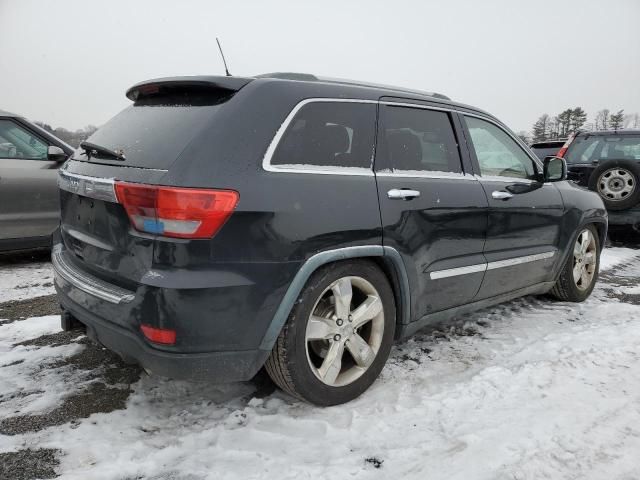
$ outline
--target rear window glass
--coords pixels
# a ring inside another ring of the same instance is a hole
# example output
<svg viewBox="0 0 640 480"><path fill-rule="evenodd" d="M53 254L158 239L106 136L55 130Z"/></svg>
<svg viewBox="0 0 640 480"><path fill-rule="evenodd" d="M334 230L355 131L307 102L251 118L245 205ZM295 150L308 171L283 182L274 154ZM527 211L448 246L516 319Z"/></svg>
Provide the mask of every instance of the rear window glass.
<svg viewBox="0 0 640 480"><path fill-rule="evenodd" d="M196 134L208 125L221 106L230 96L227 91L211 91L207 93L200 91L174 91L166 95L157 95L143 97L111 119L86 141L116 151L122 151L127 160L120 161L107 158L91 158L92 163L105 163L117 165L162 169L169 168ZM77 149L73 158L77 160L88 160L82 149Z"/></svg>
<svg viewBox="0 0 640 480"><path fill-rule="evenodd" d="M546 156L556 155L562 146L561 144L557 146L548 146L540 147L532 146L531 149L536 155L539 159L543 160Z"/></svg>
<svg viewBox="0 0 640 480"><path fill-rule="evenodd" d="M565 156L567 163L589 163L600 160L607 160L611 159L620 160L640 160L640 135L588 135L584 136L578 136L571 144Z"/></svg>
<svg viewBox="0 0 640 480"><path fill-rule="evenodd" d="M271 164L282 167L316 167L327 168L340 167L364 169L371 169L375 134L376 106L372 104L341 102L313 102L302 106L289 124L271 159Z"/></svg>
<svg viewBox="0 0 640 480"><path fill-rule="evenodd" d="M436 111L418 108L390 106L384 105L381 109L382 128L380 134L380 147L378 151L379 162L376 167L382 170L390 169L394 171L412 172L411 171L461 172L461 164L457 144L449 116L446 112Z"/></svg>

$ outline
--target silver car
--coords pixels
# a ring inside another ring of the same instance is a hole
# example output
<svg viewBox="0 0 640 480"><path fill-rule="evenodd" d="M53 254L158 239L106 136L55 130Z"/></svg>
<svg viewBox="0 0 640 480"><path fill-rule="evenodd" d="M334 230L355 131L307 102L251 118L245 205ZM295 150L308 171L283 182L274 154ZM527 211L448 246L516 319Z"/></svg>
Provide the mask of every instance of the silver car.
<svg viewBox="0 0 640 480"><path fill-rule="evenodd" d="M48 132L20 116L0 110L0 251L21 250L50 246L52 234L59 222L59 196L57 186L57 170L75 149Z"/></svg>

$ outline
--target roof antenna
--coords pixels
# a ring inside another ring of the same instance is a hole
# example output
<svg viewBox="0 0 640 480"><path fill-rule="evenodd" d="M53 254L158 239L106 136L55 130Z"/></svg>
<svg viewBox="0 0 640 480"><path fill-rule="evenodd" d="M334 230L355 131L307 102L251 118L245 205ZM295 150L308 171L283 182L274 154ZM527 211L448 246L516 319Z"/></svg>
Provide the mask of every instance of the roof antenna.
<svg viewBox="0 0 640 480"><path fill-rule="evenodd" d="M220 53L221 54L225 69L226 75L227 76L231 76L231 74L229 72L225 58L222 50L221 45L218 38L216 36L216 41L218 45Z"/></svg>

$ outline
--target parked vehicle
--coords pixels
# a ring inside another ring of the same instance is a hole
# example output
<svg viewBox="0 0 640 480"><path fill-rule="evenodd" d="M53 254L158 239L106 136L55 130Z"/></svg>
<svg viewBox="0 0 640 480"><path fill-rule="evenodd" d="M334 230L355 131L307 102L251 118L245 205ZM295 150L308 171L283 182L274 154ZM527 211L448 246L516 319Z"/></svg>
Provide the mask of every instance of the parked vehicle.
<svg viewBox="0 0 640 480"><path fill-rule="evenodd" d="M640 130L610 130L612 131L580 132L570 138L558 155L567 160L569 179L598 193L602 198L609 213L609 225L631 227L640 232Z"/></svg>
<svg viewBox="0 0 640 480"><path fill-rule="evenodd" d="M0 110L0 251L19 250L51 246L51 236L59 223L59 194L57 184L57 171L60 166L73 152L73 148L41 128L20 116Z"/></svg>
<svg viewBox="0 0 640 480"><path fill-rule="evenodd" d="M448 100L444 95L295 75L248 77L178 77L141 82L126 92L133 103L87 140L93 146L78 150L60 173L62 220L52 256L65 329L85 325L90 337L159 375L219 382L250 379L264 365L274 382L291 394L320 406L347 402L365 391L381 372L394 340L409 336L425 325L524 295L550 293L563 300L580 302L590 295L597 277L600 248L607 232L606 212L599 196L565 181L567 165L558 157L542 163L506 126L486 112Z"/></svg>
<svg viewBox="0 0 640 480"><path fill-rule="evenodd" d="M563 146L566 142L567 138L563 139L548 140L534 143L530 145L531 150L535 153L537 157L541 160L549 156L555 156Z"/></svg>

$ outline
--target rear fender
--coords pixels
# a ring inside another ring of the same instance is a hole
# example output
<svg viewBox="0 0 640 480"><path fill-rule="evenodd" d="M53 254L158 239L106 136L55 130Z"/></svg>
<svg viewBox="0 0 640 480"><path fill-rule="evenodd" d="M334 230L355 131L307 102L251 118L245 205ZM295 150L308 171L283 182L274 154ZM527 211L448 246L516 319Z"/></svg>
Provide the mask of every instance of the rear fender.
<svg viewBox="0 0 640 480"><path fill-rule="evenodd" d="M301 267L291 283L280 304L264 336L259 348L265 353L265 361L271 351L295 303L311 275L322 266L339 261L360 258L385 258L392 265L399 289L400 307L401 316L398 323L409 324L410 314L410 293L407 273L399 253L393 248L374 245L372 246L361 246L341 248L318 253L309 258Z"/></svg>

